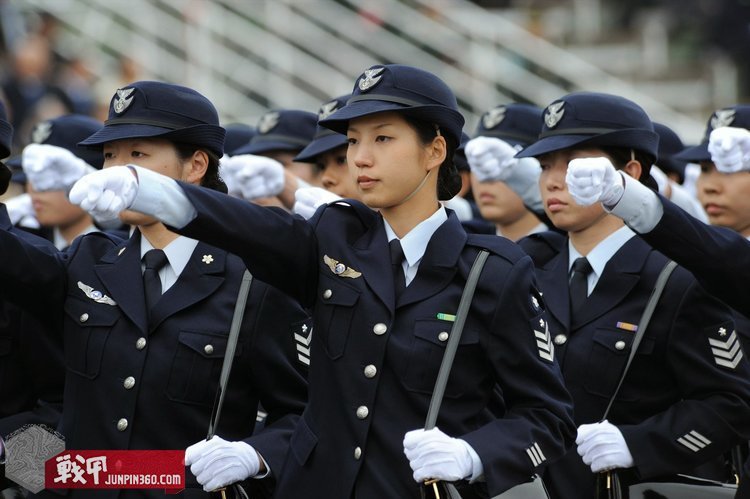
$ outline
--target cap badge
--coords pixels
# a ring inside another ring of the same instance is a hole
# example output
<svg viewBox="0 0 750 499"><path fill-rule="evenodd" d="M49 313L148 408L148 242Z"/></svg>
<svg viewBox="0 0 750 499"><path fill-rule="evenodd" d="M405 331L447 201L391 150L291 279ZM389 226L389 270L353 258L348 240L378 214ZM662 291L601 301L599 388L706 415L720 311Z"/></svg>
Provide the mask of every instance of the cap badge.
<svg viewBox="0 0 750 499"><path fill-rule="evenodd" d="M45 121L37 124L34 128L31 135L31 143L44 143L44 141L48 139L51 134L52 130L52 122Z"/></svg>
<svg viewBox="0 0 750 499"><path fill-rule="evenodd" d="M113 104L113 108L116 113L119 114L125 111L129 107L132 102L134 97L132 95L135 89L132 88L128 89L118 89L116 92L116 96Z"/></svg>
<svg viewBox="0 0 750 499"><path fill-rule="evenodd" d="M338 102L335 100L324 104L321 106L318 112L318 119L321 120L325 119L335 112L338 107Z"/></svg>
<svg viewBox="0 0 750 499"><path fill-rule="evenodd" d="M548 128L554 128L559 122L563 116L564 112L563 107L565 103L564 101L561 101L550 104L547 108L545 113L544 118L545 123Z"/></svg>
<svg viewBox="0 0 750 499"><path fill-rule="evenodd" d="M499 106L486 112L482 118L482 124L485 129L492 129L502 122L505 117L506 113L506 106Z"/></svg>
<svg viewBox="0 0 750 499"><path fill-rule="evenodd" d="M711 127L714 129L730 126L734 121L736 112L732 109L726 109L722 110L717 110L714 115L711 119Z"/></svg>
<svg viewBox="0 0 750 499"><path fill-rule="evenodd" d="M380 82L382 78L381 74L385 69L381 67L382 68L369 69L364 71L364 77L359 80L358 85L359 89L364 92L370 89Z"/></svg>
<svg viewBox="0 0 750 499"><path fill-rule="evenodd" d="M262 134L266 134L272 129L279 123L280 115L278 112L270 112L262 116L259 122L258 127L258 132Z"/></svg>

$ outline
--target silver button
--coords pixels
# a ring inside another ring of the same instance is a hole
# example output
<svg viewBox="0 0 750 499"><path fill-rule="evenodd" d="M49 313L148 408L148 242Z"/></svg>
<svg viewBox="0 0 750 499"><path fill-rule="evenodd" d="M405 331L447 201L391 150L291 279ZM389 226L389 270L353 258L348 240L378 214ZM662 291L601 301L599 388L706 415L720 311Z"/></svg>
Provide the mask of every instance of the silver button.
<svg viewBox="0 0 750 499"><path fill-rule="evenodd" d="M204 351L207 355L211 355L214 351L214 347L210 344L208 344L204 346Z"/></svg>
<svg viewBox="0 0 750 499"><path fill-rule="evenodd" d="M624 349L626 345L625 342L620 340L615 343L615 348L618 350L622 350Z"/></svg>
<svg viewBox="0 0 750 499"><path fill-rule="evenodd" d="M141 337L137 339L136 344L136 348L137 350L141 350L145 348L147 342L145 338L143 337Z"/></svg>
<svg viewBox="0 0 750 499"><path fill-rule="evenodd" d="M79 319L81 323L85 323L89 318L89 314L88 313L84 313L80 315Z"/></svg>
<svg viewBox="0 0 750 499"><path fill-rule="evenodd" d="M123 384L124 388L129 390L130 389L134 387L135 383L135 378L131 376L129 376L124 380Z"/></svg>
<svg viewBox="0 0 750 499"><path fill-rule="evenodd" d="M373 328L373 332L377 335L382 335L386 333L387 331L387 326L383 323L377 323Z"/></svg>
<svg viewBox="0 0 750 499"><path fill-rule="evenodd" d="M565 344L567 340L567 336L563 334L559 334L554 337L554 343L557 345L561 345Z"/></svg>
<svg viewBox="0 0 750 499"><path fill-rule="evenodd" d="M364 369L364 374L366 378L373 378L377 373L377 368L373 365L367 365Z"/></svg>
<svg viewBox="0 0 750 499"><path fill-rule="evenodd" d="M354 450L354 458L357 460L361 459L362 451L360 447L356 447Z"/></svg>
<svg viewBox="0 0 750 499"><path fill-rule="evenodd" d="M444 342L448 340L449 336L448 332L442 331L444 332L440 332L438 336L439 341Z"/></svg>
<svg viewBox="0 0 750 499"><path fill-rule="evenodd" d="M361 406L357 408L356 415L358 419L366 419L369 414L369 409L365 406Z"/></svg>
<svg viewBox="0 0 750 499"><path fill-rule="evenodd" d="M117 423L117 427L118 431L122 431L121 432L126 430L128 426L128 420L124 418L120 418Z"/></svg>
<svg viewBox="0 0 750 499"><path fill-rule="evenodd" d="M322 297L326 300L331 298L333 293L331 289L327 289L323 292Z"/></svg>

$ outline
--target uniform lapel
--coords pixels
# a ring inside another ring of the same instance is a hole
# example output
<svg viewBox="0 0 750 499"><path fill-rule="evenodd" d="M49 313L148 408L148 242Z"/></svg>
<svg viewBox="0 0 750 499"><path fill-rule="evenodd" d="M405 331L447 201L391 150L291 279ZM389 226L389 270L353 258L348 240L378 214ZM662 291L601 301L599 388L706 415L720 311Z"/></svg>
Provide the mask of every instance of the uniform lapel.
<svg viewBox="0 0 750 499"><path fill-rule="evenodd" d="M352 247L355 261L351 264L355 269L360 270L365 281L379 299L391 310L395 310L395 287L392 276L390 254L388 248L388 242L382 218L379 214L375 222Z"/></svg>
<svg viewBox="0 0 750 499"><path fill-rule="evenodd" d="M446 287L452 280L457 270L457 263L467 239L466 233L454 213L450 212L449 218L435 231L428 244L424 255L420 263L416 277L406 288L397 304L398 307L421 301L434 295Z"/></svg>
<svg viewBox="0 0 750 499"><path fill-rule="evenodd" d="M185 267L174 285L167 290L152 311L152 317L150 323L150 330L154 331L162 321L180 311L191 306L207 297L217 290L225 280L224 276L227 253L209 245L199 242Z"/></svg>
<svg viewBox="0 0 750 499"><path fill-rule="evenodd" d="M95 266L95 272L103 284L107 293L117 304L126 316L145 334L148 330L148 321L145 303L143 282L141 269L140 246L140 235L136 230L136 234L126 241L106 253Z"/></svg>
<svg viewBox="0 0 750 499"><path fill-rule="evenodd" d="M605 267L604 271L591 295L573 319L572 329L579 328L601 316L615 307L627 296L640 279L640 274L650 250L649 246L638 237L633 237L614 254Z"/></svg>
<svg viewBox="0 0 750 499"><path fill-rule="evenodd" d="M570 315L568 277L568 269L569 251L566 243L564 248L554 257L547 262L542 268L537 270L537 278L539 282L540 289L542 290L544 302L547 309L556 319L559 323L570 330Z"/></svg>

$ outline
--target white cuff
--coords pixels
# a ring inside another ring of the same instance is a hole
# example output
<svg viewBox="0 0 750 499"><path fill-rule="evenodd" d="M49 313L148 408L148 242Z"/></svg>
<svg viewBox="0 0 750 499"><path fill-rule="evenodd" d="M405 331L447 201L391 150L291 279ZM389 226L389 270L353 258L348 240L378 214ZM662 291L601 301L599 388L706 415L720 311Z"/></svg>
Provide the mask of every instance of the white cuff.
<svg viewBox="0 0 750 499"><path fill-rule="evenodd" d="M483 465L481 460L479 456L473 448L466 441L462 439L458 439L464 446L469 454L472 460L472 473L468 480L472 483L479 479L483 478L484 474Z"/></svg>
<svg viewBox="0 0 750 499"><path fill-rule="evenodd" d="M624 220L627 225L636 232L642 234L650 232L656 226L663 216L663 208L661 200L651 189L622 171L618 171L624 180L625 187L621 198L614 207L603 206L605 210Z"/></svg>
<svg viewBox="0 0 750 499"><path fill-rule="evenodd" d="M270 475L271 471L269 465L260 453L256 451L258 455L260 461L263 465L266 471L262 474L259 473L252 477L254 479L261 479L265 478Z"/></svg>
<svg viewBox="0 0 750 499"><path fill-rule="evenodd" d="M541 169L538 161L534 158L519 158L517 164L513 167L510 175L503 182L523 200L523 204L533 211L541 211L543 208L539 186L539 178L541 173Z"/></svg>
<svg viewBox="0 0 750 499"><path fill-rule="evenodd" d="M196 218L197 212L183 191L174 179L135 165L128 165L136 171L139 185L136 196L130 209L150 215L173 227L182 228Z"/></svg>

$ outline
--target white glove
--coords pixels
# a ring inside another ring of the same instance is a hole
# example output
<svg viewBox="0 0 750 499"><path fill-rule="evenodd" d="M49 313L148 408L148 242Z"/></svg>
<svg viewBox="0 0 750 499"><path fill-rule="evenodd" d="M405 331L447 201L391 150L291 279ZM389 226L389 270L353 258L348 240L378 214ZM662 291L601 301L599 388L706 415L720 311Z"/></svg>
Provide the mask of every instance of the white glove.
<svg viewBox="0 0 750 499"><path fill-rule="evenodd" d="M403 442L404 452L410 463L413 473L413 477L416 482L420 483L427 479L436 479L448 481L454 481L463 479L473 475L473 461L469 448L469 444L460 439L449 437L436 427L431 430L418 429L406 433Z"/></svg>
<svg viewBox="0 0 750 499"><path fill-rule="evenodd" d="M506 142L498 138L480 136L469 141L465 147L465 152L471 171L477 178L480 182L495 181L503 181L511 174L513 169L518 163L518 159L514 157L517 154L518 150Z"/></svg>
<svg viewBox="0 0 750 499"><path fill-rule="evenodd" d="M601 157L593 158L579 158L569 161L566 177L566 181L570 194L579 205L587 206L600 202L607 206L614 206L621 198L624 192L623 181L608 158Z"/></svg>
<svg viewBox="0 0 750 499"><path fill-rule="evenodd" d="M60 147L44 144L30 144L24 148L22 155L22 168L33 188L38 191L61 190L66 191L78 180L85 175L96 170L91 166L68 150Z"/></svg>
<svg viewBox="0 0 750 499"><path fill-rule="evenodd" d="M221 161L221 175L230 190L229 194L249 201L257 198L272 197L281 193L284 187L284 167L280 162L266 157L248 154L233 156Z"/></svg>
<svg viewBox="0 0 750 499"><path fill-rule="evenodd" d="M576 442L578 452L585 464L590 466L593 473L616 468L628 468L634 466L634 461L622 434L618 428L605 420L600 423L579 425Z"/></svg>
<svg viewBox="0 0 750 499"><path fill-rule="evenodd" d="M120 212L126 210L132 205L138 190L138 181L132 170L125 166L115 166L91 173L78 180L70 190L69 199L71 203L78 205L98 220L111 220L117 218Z"/></svg>
<svg viewBox="0 0 750 499"><path fill-rule="evenodd" d="M318 187L304 187L298 188L295 192L295 202L293 208L293 212L302 216L306 219L309 219L321 205L342 199L341 197L325 189Z"/></svg>
<svg viewBox="0 0 750 499"><path fill-rule="evenodd" d="M664 196L669 198L669 189L671 181L664 172L655 165L651 165L650 174L655 181L658 187L658 192Z"/></svg>
<svg viewBox="0 0 750 499"><path fill-rule="evenodd" d="M243 441L229 442L215 435L209 440L201 441L188 447L185 454L185 465L190 467L192 473L196 476L197 480L203 487L204 491L209 492L257 475L260 468L260 461L257 451L251 446Z"/></svg>
<svg viewBox="0 0 750 499"><path fill-rule="evenodd" d="M9 199L4 202L8 213L11 224L35 229L41 227L37 219L30 195L26 193L24 193Z"/></svg>
<svg viewBox="0 0 750 499"><path fill-rule="evenodd" d="M708 150L715 165L718 171L722 173L732 173L750 170L750 131L743 128L725 127L720 127L712 131L709 138Z"/></svg>

